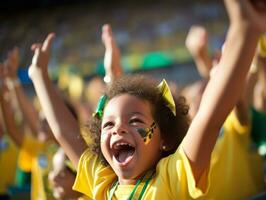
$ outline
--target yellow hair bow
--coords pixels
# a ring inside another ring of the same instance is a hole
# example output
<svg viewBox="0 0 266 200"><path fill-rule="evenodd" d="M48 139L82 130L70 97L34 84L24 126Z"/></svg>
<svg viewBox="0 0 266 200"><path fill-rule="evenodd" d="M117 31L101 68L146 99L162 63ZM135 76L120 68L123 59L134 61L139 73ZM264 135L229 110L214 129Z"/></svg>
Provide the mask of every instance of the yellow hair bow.
<svg viewBox="0 0 266 200"><path fill-rule="evenodd" d="M176 109L174 100L170 89L165 79L163 79L161 83L157 86L159 90L167 104L167 107L171 110L175 117L176 115Z"/></svg>

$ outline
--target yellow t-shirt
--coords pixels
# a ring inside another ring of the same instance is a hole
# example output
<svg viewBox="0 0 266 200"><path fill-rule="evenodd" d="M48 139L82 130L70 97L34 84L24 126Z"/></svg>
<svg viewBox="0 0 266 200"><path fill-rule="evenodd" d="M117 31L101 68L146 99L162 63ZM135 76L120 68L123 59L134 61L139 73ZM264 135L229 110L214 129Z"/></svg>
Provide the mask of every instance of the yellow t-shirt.
<svg viewBox="0 0 266 200"><path fill-rule="evenodd" d="M49 186L48 175L50 169L52 164L52 158L57 149L57 145L53 143L47 142L44 143L31 136L25 135L22 146L20 152L18 163L20 168L25 171L32 173L31 178L31 200L53 200L54 198L51 190Z"/></svg>
<svg viewBox="0 0 266 200"><path fill-rule="evenodd" d="M20 149L18 160L18 167L22 170L26 172L31 172L32 170L32 163L34 159L41 150L43 148L44 144L40 142L36 139L35 138L30 136L27 134L25 134L22 145Z"/></svg>
<svg viewBox="0 0 266 200"><path fill-rule="evenodd" d="M56 145L52 143L45 143L42 148L33 160L32 167L32 174L31 185L32 183L31 190L31 200L54 200L55 198L53 197L52 190L49 183L48 176L50 169L51 171L52 165L52 159L57 149L57 145Z"/></svg>
<svg viewBox="0 0 266 200"><path fill-rule="evenodd" d="M146 190L145 191L142 199L165 200L180 199L184 200L191 199L204 199L204 192L195 186L195 181L190 166L189 162L181 147L174 154L160 160L156 168L156 173L150 181ZM112 169L108 166L106 167L100 164L98 157L93 155L90 150L86 150L81 157L79 162L76 179L73 188L74 189L93 199L99 199L103 200L106 199L108 190L116 179L116 176ZM113 199L127 199L135 186L129 185L119 185L114 194ZM145 183L141 183L139 186L135 196L138 197L142 187Z"/></svg>
<svg viewBox="0 0 266 200"><path fill-rule="evenodd" d="M158 164L156 170L156 175L151 181L144 194L143 199L180 199L184 200L189 199L222 200L240 200L245 199L255 194L264 190L265 186L263 178L263 161L250 147L250 141L249 136L250 126L241 126L233 112L227 119L223 127L223 135L218 140L212 155L209 173L205 172L200 183L203 183L207 188L205 193L197 188L191 171L189 162L181 147L173 154L161 160ZM87 150L81 157L79 162L76 180L72 188L94 199L106 199L107 191L116 178L116 176L110 167L105 167L100 164L98 159ZM129 185L119 185L115 192L113 199L127 199L135 186ZM208 187L206 183L208 178Z"/></svg>
<svg viewBox="0 0 266 200"><path fill-rule="evenodd" d="M12 141L8 136L4 135L0 140L0 194L2 194L6 193L7 187L14 184L14 180L17 163L17 160L18 150L14 143Z"/></svg>
<svg viewBox="0 0 266 200"><path fill-rule="evenodd" d="M250 138L250 126L242 126L237 119L233 111L227 119L223 127L223 135L218 140L212 155L210 172L209 191L205 199L226 200L242 200L254 195L259 192L265 190L265 186L263 176L263 160L255 151L251 149Z"/></svg>

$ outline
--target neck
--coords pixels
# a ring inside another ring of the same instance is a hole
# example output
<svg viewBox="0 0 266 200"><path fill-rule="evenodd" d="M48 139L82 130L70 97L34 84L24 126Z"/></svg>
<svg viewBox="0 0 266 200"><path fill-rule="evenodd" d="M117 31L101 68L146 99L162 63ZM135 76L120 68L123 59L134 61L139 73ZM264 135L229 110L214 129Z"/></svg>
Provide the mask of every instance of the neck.
<svg viewBox="0 0 266 200"><path fill-rule="evenodd" d="M135 185L139 180L142 181L142 179L146 179L144 178L148 176L149 177L153 174L154 174L155 169L151 168L153 169L148 170L136 177L131 179L126 179L119 177L118 176L118 181L120 185Z"/></svg>

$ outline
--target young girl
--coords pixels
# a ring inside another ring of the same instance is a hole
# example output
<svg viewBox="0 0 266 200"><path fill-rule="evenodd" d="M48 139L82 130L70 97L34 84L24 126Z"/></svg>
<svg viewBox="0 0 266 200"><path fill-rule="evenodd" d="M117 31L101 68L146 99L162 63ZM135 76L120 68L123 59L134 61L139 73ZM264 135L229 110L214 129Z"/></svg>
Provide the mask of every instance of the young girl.
<svg viewBox="0 0 266 200"><path fill-rule="evenodd" d="M259 35L266 30L266 15L255 9L248 0L239 1L235 0L225 0L231 23L226 41L225 51L221 59L220 67L214 77L208 83L199 110L187 131L186 128L186 110L183 103L174 104L164 82L163 87L158 87L150 81L133 78L120 79L114 82L112 88L117 88L108 93L104 99L96 114L95 123L92 123L91 132L99 134L101 151L96 156L91 149L86 150L86 145L82 138L77 136L79 132L79 126L64 105L54 88L49 78L47 68L51 43L54 35L50 33L43 44L36 44L31 47L35 52L29 73L49 123L55 136L75 166L78 166L78 172L74 188L89 197L95 199L204 199L204 195L208 193L208 184L207 177L210 157L221 127L225 119L239 98L240 93L253 56ZM180 139L186 134L184 140Z"/></svg>

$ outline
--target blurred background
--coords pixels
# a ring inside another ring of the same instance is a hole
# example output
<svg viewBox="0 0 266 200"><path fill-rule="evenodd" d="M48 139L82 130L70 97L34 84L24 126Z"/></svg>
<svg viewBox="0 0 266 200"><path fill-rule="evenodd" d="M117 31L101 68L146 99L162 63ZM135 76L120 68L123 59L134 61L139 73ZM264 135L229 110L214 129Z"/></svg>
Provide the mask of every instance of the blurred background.
<svg viewBox="0 0 266 200"><path fill-rule="evenodd" d="M42 41L49 32L56 32L56 39L53 46L53 52L49 68L52 78L56 81L60 75L67 72L77 74L86 80L95 75L104 75L103 65L104 47L101 40L101 29L103 24L107 23L111 25L118 44L121 50L123 67L126 72L146 72L158 77L163 76L176 82L181 86L194 81L199 78L191 57L185 47L184 43L186 35L191 25L199 24L204 26L208 29L210 44L210 52L222 45L227 26L227 20L222 1L214 0L166 0L162 1L152 0L133 1L109 0L37 0L11 0L0 3L0 59L3 60L8 50L15 46L19 46L21 57L19 76L23 84L30 84L27 74L27 69L31 62L32 54L30 47L32 43Z"/></svg>
<svg viewBox="0 0 266 200"><path fill-rule="evenodd" d="M209 53L212 57L216 49L220 49L224 41L228 25L228 20L222 0L143 0L139 1L133 0L25 0L9 0L0 2L0 62L4 62L8 52L15 46L19 47L20 60L18 76L27 94L31 99L30 103L36 110L41 111L41 107L35 95L32 83L28 76L28 68L31 63L33 53L30 48L33 43L44 41L48 33L54 32L56 37L53 43L49 69L50 76L59 87L66 101L72 109L77 111L77 117L81 125L86 123L94 111L99 99L106 87L102 80L105 74L103 63L105 50L102 40L102 26L107 23L111 25L113 33L121 53L121 63L125 73L137 73L150 75L160 80L165 78L168 82L174 95L181 93L187 97L191 113L196 113L205 85L204 81L196 82L201 79L191 55L185 46L185 42L189 29L194 25L204 26L208 33ZM30 192L31 176L42 176L41 180L43 194L36 192L42 195L52 195L51 191L55 189L47 187L49 166L41 166L44 159L42 154L32 149L29 150L34 153L31 159L37 161L39 166L45 169L42 174L31 169L28 171L16 166L16 156L10 156L4 158L13 158L13 163L2 160L2 172L12 169L3 164L13 164L14 172L5 173L15 175L15 181L5 185L5 193L10 195L12 200L30 200ZM254 130L250 132L256 144L249 148L252 152L258 148L259 153L266 158L265 116L265 110L256 112L254 104L251 111L256 118L252 116ZM258 78L256 90L253 95L258 99L265 101L265 77ZM0 136L0 153L6 152L10 140L3 140ZM17 121L22 123L25 118L18 108L14 113ZM84 138L87 142L91 139L82 133ZM28 127L21 129L26 135ZM264 164L264 174L266 174L266 164ZM13 84L18 84L17 80L13 80ZM237 144L231 142L228 147ZM6 115L8 122L11 115ZM66 177L61 177L63 184ZM256 67L254 74L260 70ZM41 133L48 130L37 130ZM0 200L1 196L1 182L0 185ZM0 173L1 179L6 181ZM19 135L24 140L24 135ZM39 141L42 145L46 142ZM4 99L6 95L1 93ZM244 169L254 170L248 167ZM71 191L69 188L64 191ZM241 154L240 158L245 158ZM47 159L48 163L52 161Z"/></svg>

